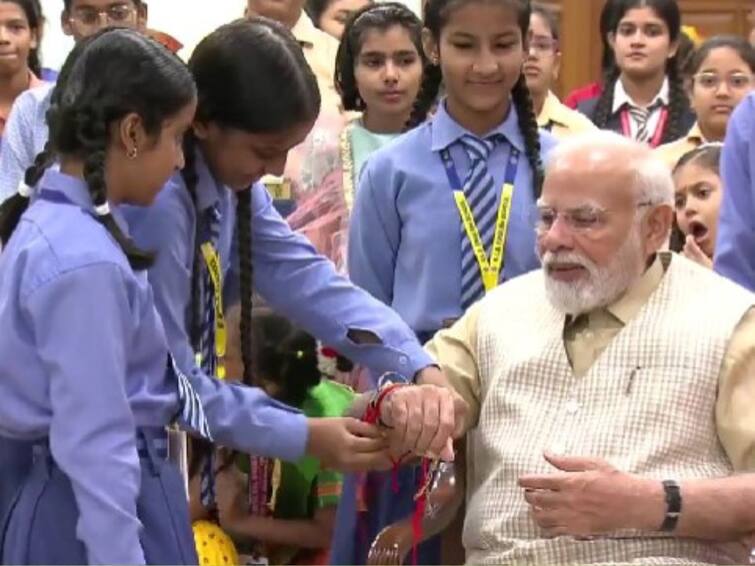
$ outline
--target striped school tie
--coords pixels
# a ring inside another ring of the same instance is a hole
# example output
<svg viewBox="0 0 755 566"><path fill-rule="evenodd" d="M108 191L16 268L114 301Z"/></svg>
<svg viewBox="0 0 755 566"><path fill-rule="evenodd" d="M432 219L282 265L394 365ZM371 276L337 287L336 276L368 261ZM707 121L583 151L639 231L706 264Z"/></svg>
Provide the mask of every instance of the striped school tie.
<svg viewBox="0 0 755 566"><path fill-rule="evenodd" d="M178 393L180 410L175 419L180 429L208 443L212 443L212 437L208 423L201 400L188 377L179 368L174 358L170 355L169 368L178 380ZM208 510L214 510L215 501L214 476L210 475L209 480L205 480L205 468L203 467L200 481L201 491L201 500ZM179 438L186 450L186 437L183 433ZM209 498L210 505L205 504L206 491ZM209 463L211 472L213 463L211 459Z"/></svg>
<svg viewBox="0 0 755 566"><path fill-rule="evenodd" d="M470 160L470 168L464 183L464 193L474 217L486 253L490 252L494 236L499 193L495 189L495 182L487 167L487 160L495 146L503 141L503 136L499 134L482 140L466 134L460 140ZM484 296L485 291L480 268L471 243L462 223L461 300L462 309L466 310L475 302Z"/></svg>
<svg viewBox="0 0 755 566"><path fill-rule="evenodd" d="M636 125L636 132L634 138L637 141L643 143L649 143L654 132L650 132L648 128L649 119L653 112L664 104L659 100L655 100L657 101L647 108L643 108L628 104L628 111L632 119Z"/></svg>
<svg viewBox="0 0 755 566"><path fill-rule="evenodd" d="M201 303L203 307L200 340L201 368L206 375L212 376L216 374L217 366L217 361L215 346L215 317L214 286L208 266L202 261L203 266ZM200 495L202 504L208 511L214 511L216 507L216 500L214 462L214 453L210 449L203 464L200 479ZM216 204L205 211L205 220L210 243L216 248L219 240L220 218L219 206Z"/></svg>
<svg viewBox="0 0 755 566"><path fill-rule="evenodd" d="M174 358L170 355L169 364L169 368L176 377L178 384L178 399L180 409L176 418L176 422L185 430L208 441L212 441L212 437L209 426L203 407L201 400L192 385L189 379L181 370L178 366Z"/></svg>

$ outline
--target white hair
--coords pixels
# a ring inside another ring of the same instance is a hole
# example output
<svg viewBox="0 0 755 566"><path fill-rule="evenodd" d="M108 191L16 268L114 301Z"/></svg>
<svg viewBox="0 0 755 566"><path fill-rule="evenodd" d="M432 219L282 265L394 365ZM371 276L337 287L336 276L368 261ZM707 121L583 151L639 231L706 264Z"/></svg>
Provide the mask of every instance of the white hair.
<svg viewBox="0 0 755 566"><path fill-rule="evenodd" d="M578 156L583 157L586 152L592 161L598 164L604 164L618 170L625 170L631 173L634 179L633 185L638 203L648 203L652 205L674 205L674 182L669 167L658 158L650 147L613 132L601 130L580 134L567 138L553 149L548 157L545 169L546 177L553 168L571 168L571 158Z"/></svg>

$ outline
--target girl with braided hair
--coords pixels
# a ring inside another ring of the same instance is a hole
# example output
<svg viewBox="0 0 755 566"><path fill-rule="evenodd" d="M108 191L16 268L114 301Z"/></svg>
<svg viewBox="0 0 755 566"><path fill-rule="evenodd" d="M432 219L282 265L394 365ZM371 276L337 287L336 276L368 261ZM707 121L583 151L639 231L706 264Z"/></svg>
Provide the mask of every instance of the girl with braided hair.
<svg viewBox="0 0 755 566"><path fill-rule="evenodd" d="M611 130L654 147L676 140L686 134L694 123L695 117L690 108L677 58L677 52L681 26L681 16L676 0L618 0L613 6L613 19L608 39L615 56L616 66L608 69L602 93L598 96L581 102L577 108L591 118L597 127Z"/></svg>
<svg viewBox="0 0 755 566"><path fill-rule="evenodd" d="M302 184L297 199L297 210L287 218L292 228L304 234L340 268L344 268L349 215L353 206L355 188L363 165L371 154L423 120L434 100L419 91L423 74L428 67L421 41L422 24L418 17L404 5L392 1L364 6L348 22L339 48L336 63L335 82L344 110L362 114L344 126L330 144L311 136L305 144L301 174Z"/></svg>
<svg viewBox="0 0 755 566"><path fill-rule="evenodd" d="M223 25L200 42L188 63L198 90L198 107L192 129L184 140L185 167L168 182L151 208L132 211L128 220L135 240L142 248L156 250L157 258L148 275L173 354L180 368L202 367L207 373L224 377L227 342L226 310L240 303L240 322L241 350L246 382L252 369L251 309L255 290L272 307L307 332L379 374L392 370L412 378L437 371L406 325L391 310L339 276L331 262L319 255L305 238L294 233L272 206L272 199L259 180L266 174L281 175L289 151L307 136L321 108L317 82L293 36L282 24L263 18L252 18ZM355 468L358 462L374 460L375 439L363 437L374 430L348 419L310 419L296 423L271 419L262 424L270 433L257 435L258 447L245 451L292 461L308 453L332 467ZM212 450L194 448L192 472L199 470L201 504L211 512L215 506Z"/></svg>
<svg viewBox="0 0 755 566"><path fill-rule="evenodd" d="M730 116L738 105L755 87L755 49L744 38L723 35L709 38L691 55L688 65L689 76L688 89L691 105L695 112L697 120L691 129L676 141L660 146L655 152L673 169L682 156L705 143L724 141Z"/></svg>
<svg viewBox="0 0 755 566"><path fill-rule="evenodd" d="M528 0L428 0L425 9L425 50L439 72L426 73L421 91L432 100L442 78L446 93L433 118L372 155L362 172L356 195L349 236L348 267L352 280L399 313L423 342L458 316L484 293L504 281L539 267L531 218L542 183L542 158L556 143L548 133L539 131L522 68L525 59L531 7ZM391 492L391 477L366 481L368 485L383 485L367 497L365 513L357 513L354 481L347 481L338 518L333 559L338 564L364 564L370 541L386 524L410 514L421 473L418 468L404 467L397 474L399 493ZM420 563L438 562L438 544L421 547Z"/></svg>
<svg viewBox="0 0 755 566"><path fill-rule="evenodd" d="M0 260L0 286L3 298L0 319L7 330L0 342L1 399L0 434L34 443L34 463L6 518L1 550L3 563L187 563L194 555L182 483L176 470L169 465L154 468L159 459L150 457L164 440L155 429L167 424L181 408L180 377L170 371L164 334L142 272L153 258L130 240L115 204L149 204L173 170L184 162L176 141L190 125L196 105L195 87L184 65L161 46L135 32L113 29L79 44L65 65L49 111L50 139L46 149L27 173L26 184L0 207L0 234L4 247ZM30 187L39 181L36 201L29 206ZM60 170L45 170L54 159L60 163Z"/></svg>

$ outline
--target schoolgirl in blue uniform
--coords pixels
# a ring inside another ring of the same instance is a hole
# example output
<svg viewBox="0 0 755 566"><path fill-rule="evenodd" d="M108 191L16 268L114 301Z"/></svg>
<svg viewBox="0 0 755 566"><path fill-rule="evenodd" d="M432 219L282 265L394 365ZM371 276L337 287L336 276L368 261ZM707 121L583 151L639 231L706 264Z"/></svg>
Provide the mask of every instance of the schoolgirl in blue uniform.
<svg viewBox="0 0 755 566"><path fill-rule="evenodd" d="M440 69L446 94L431 120L373 154L363 170L357 192L350 229L348 263L351 280L397 311L423 341L461 315L468 306L497 284L539 267L531 218L542 181L542 158L556 143L547 133L539 132L522 71L531 8L528 0L499 0L491 3L478 0L427 0L424 23L431 36L430 58ZM338 564L364 564L370 541L387 524L412 513L413 496L418 487L418 469L406 467L399 474L399 493L392 492L392 481L386 475L370 474L365 513L356 513L353 477L348 480L339 510L332 560ZM420 563L438 563L439 547L424 546L419 555ZM427 73L422 95L437 93L439 73Z"/></svg>
<svg viewBox="0 0 755 566"><path fill-rule="evenodd" d="M433 363L397 315L336 274L331 262L316 253L308 241L293 232L272 207L271 198L259 180L264 174L281 175L288 150L306 137L320 110L317 83L291 33L279 23L261 17L225 25L202 40L188 63L197 85L199 102L193 127L184 140L185 167L169 181L151 208L129 212L129 224L136 243L159 252L149 274L159 310L167 328L171 348L181 365L191 365L196 358L219 367L223 361L223 349L218 350L219 340L205 340L207 330L216 331L222 310L240 301L242 306L241 329L244 361L249 368L251 299L255 290L276 310L316 337L380 372L399 371L411 376ZM220 265L217 283L223 294L220 298L208 257Z"/></svg>
<svg viewBox="0 0 755 566"><path fill-rule="evenodd" d="M78 53L67 61L50 108L50 144L27 174L27 185L37 185L38 197L30 207L28 186L0 207L0 236L5 246L0 261L0 322L5 330L0 340L0 434L34 443L34 464L2 528L2 563L48 563L173 564L196 563L183 480L175 467L166 460L166 425L174 421L195 434L246 451L295 460L302 452L323 452L317 445L348 443L347 450L369 467L383 460L374 431L355 421L343 419L322 424L308 423L302 415L269 399L256 389L226 385L194 369L185 375L171 358L165 333L146 274L154 256L133 244L118 209L121 204L149 205L172 172L185 165L180 142L197 109L193 78L181 61L159 44L131 30L109 30L76 47ZM355 439L337 432L346 428L366 437ZM59 161L60 171L44 170L53 158ZM347 461L336 457L335 465L344 466Z"/></svg>
<svg viewBox="0 0 755 566"><path fill-rule="evenodd" d="M270 196L259 180L265 174L282 175L288 150L305 139L321 108L316 79L307 65L298 43L284 26L263 17L226 24L200 42L188 63L197 85L199 101L194 126L184 141L186 166L170 180L151 208L129 212L128 219L135 240L141 247L158 251L156 261L148 272L157 306L165 325L171 349L181 367L190 367L197 361L208 372L223 375L225 309L240 301L242 355L246 373L251 369L250 313L253 290L259 293L276 310L325 343L380 374L392 370L410 377L433 364L404 323L389 309L336 274L332 263L316 253L308 240L293 232L273 207ZM209 450L204 451L203 501L206 507L212 508L212 461Z"/></svg>

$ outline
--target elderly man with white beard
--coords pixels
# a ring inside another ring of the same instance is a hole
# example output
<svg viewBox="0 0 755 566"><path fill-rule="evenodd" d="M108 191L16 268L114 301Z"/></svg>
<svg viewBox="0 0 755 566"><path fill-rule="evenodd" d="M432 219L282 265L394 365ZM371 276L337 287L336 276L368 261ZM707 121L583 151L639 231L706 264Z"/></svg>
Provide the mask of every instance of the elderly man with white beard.
<svg viewBox="0 0 755 566"><path fill-rule="evenodd" d="M747 531L708 498L700 498L686 488L755 468L755 324L754 295L679 255L663 252L672 225L673 183L667 168L647 148L616 134L601 132L570 138L552 152L534 222L542 269L503 284L475 305L451 328L438 333L427 347L469 406L467 505L463 538L468 563L489 564L518 563L725 563L747 559L715 540L735 539ZM600 478L599 524L571 505ZM717 514L722 516L720 529L708 529Z"/></svg>

